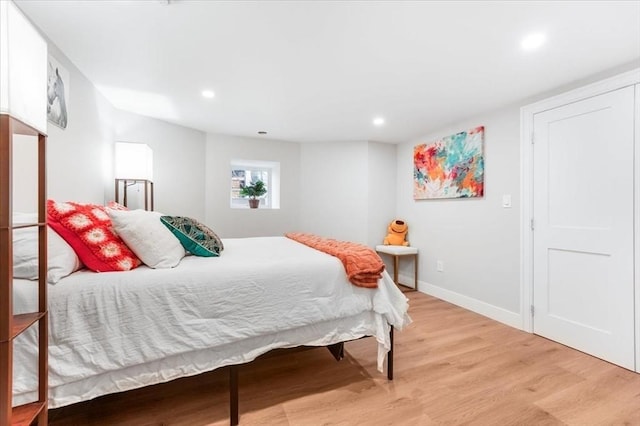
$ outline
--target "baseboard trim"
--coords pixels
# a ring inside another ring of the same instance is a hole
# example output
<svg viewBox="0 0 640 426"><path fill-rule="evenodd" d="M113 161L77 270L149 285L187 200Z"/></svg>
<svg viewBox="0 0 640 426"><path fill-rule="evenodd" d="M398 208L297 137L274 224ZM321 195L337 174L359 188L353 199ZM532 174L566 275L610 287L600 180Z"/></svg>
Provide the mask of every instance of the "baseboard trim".
<svg viewBox="0 0 640 426"><path fill-rule="evenodd" d="M419 291L469 310L515 328L522 330L522 319L520 314L487 303L437 286L423 281L419 281ZM399 281L403 283L413 282L413 278L405 275L399 275Z"/></svg>

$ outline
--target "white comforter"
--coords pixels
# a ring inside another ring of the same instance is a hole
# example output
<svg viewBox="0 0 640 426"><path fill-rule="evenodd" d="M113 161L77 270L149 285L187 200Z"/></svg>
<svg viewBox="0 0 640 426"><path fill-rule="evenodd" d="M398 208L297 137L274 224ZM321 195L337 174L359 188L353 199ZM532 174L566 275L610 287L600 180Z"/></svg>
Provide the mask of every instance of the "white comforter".
<svg viewBox="0 0 640 426"><path fill-rule="evenodd" d="M220 258L185 257L177 268L158 270L141 267L129 272L98 273L79 271L49 287L49 362L50 408L59 407L105 394L141 387L207 371L226 365L247 362L274 348L307 345L323 345L373 334L379 343L378 366L381 370L389 345L389 323L400 330L409 323L407 300L394 284L386 272L377 289L356 288L346 280L344 268L338 259L283 237L224 239L225 250ZM14 354L14 405L35 399L36 379L36 331L34 327L16 340ZM35 310L36 282L14 280L14 311L18 313Z"/></svg>

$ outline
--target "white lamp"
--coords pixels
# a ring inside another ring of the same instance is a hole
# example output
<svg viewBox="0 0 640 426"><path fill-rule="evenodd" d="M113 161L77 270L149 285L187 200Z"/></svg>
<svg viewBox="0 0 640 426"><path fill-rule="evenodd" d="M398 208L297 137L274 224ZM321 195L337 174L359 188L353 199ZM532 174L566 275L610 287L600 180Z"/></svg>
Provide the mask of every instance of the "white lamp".
<svg viewBox="0 0 640 426"><path fill-rule="evenodd" d="M9 115L45 134L47 127L46 97L47 89L47 42L11 0L0 0L0 113Z"/></svg>
<svg viewBox="0 0 640 426"><path fill-rule="evenodd" d="M147 144L124 142L116 142L115 153L115 194L117 202L121 202L124 206L128 206L129 201L128 196L128 187L133 186L142 185L144 192L144 206L145 210L154 210L153 165L153 151ZM123 197L120 201L120 189L121 185Z"/></svg>
<svg viewBox="0 0 640 426"><path fill-rule="evenodd" d="M147 144L124 142L116 142L115 159L115 176L117 179L140 180L153 180L153 151Z"/></svg>

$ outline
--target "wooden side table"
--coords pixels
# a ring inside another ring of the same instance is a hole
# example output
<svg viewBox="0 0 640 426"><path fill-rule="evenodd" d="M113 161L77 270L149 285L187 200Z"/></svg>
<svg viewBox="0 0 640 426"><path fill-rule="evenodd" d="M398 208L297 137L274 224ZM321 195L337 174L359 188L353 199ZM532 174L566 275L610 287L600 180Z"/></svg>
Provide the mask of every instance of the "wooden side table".
<svg viewBox="0 0 640 426"><path fill-rule="evenodd" d="M398 279L399 259L403 256L413 256L414 264L414 288L409 287L414 291L418 291L418 249L414 247L391 245L376 245L376 252L389 255L393 257L394 264L393 279L396 285L401 285L407 287L406 285L399 283Z"/></svg>

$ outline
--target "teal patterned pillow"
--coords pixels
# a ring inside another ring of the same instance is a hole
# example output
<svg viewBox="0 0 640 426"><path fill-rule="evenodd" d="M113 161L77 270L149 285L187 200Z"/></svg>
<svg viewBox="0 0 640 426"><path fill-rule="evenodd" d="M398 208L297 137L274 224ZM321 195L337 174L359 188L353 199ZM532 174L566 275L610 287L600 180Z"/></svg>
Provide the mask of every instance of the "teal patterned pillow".
<svg viewBox="0 0 640 426"><path fill-rule="evenodd" d="M161 216L160 220L178 239L184 248L188 251L197 256L210 257L217 257L224 248L221 240L211 229L192 218L175 216Z"/></svg>

